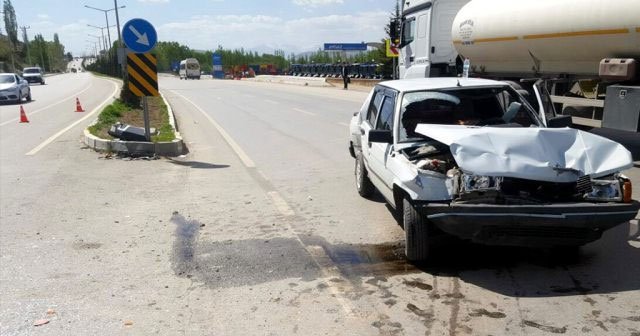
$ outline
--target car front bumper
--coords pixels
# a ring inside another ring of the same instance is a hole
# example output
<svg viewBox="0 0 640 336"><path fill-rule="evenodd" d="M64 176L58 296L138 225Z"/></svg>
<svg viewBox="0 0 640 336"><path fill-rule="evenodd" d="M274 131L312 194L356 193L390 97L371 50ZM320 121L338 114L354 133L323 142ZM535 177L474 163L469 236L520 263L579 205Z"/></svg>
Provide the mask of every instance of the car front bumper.
<svg viewBox="0 0 640 336"><path fill-rule="evenodd" d="M471 240L475 242L493 245L544 247L582 245L599 239L604 231L635 218L640 207L640 203L634 201L633 203L581 203L542 205L503 205L481 204L419 204L415 207L432 223L445 232L461 238Z"/></svg>
<svg viewBox="0 0 640 336"><path fill-rule="evenodd" d="M0 102L12 101L16 101L19 97L19 91L15 90L9 90L5 91L0 91Z"/></svg>
<svg viewBox="0 0 640 336"><path fill-rule="evenodd" d="M33 76L35 77L24 77L25 80L30 83L39 83L43 81L42 77L38 76Z"/></svg>

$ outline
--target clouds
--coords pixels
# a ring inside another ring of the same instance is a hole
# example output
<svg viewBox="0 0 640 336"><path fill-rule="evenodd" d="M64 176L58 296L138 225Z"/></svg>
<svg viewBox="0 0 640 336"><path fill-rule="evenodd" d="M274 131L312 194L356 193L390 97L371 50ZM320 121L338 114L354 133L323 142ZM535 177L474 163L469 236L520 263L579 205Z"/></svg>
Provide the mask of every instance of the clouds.
<svg viewBox="0 0 640 336"><path fill-rule="evenodd" d="M307 7L315 7L333 4L343 4L343 0L292 0L293 4L300 6Z"/></svg>
<svg viewBox="0 0 640 336"><path fill-rule="evenodd" d="M158 27L159 39L163 41L176 41L195 49L214 49L219 45L229 48L262 49L284 49L289 52L315 51L327 42L366 42L379 41L384 35L384 27L388 19L388 13L381 11L363 12L352 15L331 15L292 19L287 20L276 16L260 15L220 15L216 16L204 15L195 16L188 20L163 24Z"/></svg>

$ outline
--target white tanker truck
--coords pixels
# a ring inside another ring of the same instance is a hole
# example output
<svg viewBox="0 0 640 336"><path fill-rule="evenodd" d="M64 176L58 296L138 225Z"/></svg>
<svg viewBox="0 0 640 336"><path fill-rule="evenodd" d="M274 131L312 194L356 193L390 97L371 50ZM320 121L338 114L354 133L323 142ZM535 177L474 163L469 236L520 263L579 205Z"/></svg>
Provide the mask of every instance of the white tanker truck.
<svg viewBox="0 0 640 336"><path fill-rule="evenodd" d="M633 132L622 136L638 139L640 128L640 0L405 0L402 7L399 68L400 78L450 76L462 73L463 59L469 59L471 76L511 80L527 89L537 79L542 79L558 112L572 116L574 124L584 128L602 127L601 134L610 129Z"/></svg>

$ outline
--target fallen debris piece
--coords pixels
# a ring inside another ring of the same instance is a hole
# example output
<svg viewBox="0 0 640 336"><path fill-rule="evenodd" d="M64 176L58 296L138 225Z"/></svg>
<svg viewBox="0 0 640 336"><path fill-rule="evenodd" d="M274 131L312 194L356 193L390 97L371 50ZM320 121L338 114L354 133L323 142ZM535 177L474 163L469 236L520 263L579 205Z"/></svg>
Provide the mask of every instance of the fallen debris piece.
<svg viewBox="0 0 640 336"><path fill-rule="evenodd" d="M133 325L133 321L129 320L125 320L124 323L125 326L129 326Z"/></svg>
<svg viewBox="0 0 640 336"><path fill-rule="evenodd" d="M36 320L33 325L37 327L37 326L41 326L49 323L51 321L47 319L38 319L40 320Z"/></svg>

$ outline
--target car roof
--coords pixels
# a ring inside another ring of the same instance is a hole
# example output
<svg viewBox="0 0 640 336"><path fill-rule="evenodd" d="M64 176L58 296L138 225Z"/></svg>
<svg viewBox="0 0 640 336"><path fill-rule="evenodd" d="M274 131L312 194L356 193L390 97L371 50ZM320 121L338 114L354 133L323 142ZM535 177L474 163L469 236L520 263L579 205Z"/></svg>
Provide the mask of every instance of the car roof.
<svg viewBox="0 0 640 336"><path fill-rule="evenodd" d="M26 67L22 70L31 69L39 69L39 70L42 68L38 67Z"/></svg>
<svg viewBox="0 0 640 336"><path fill-rule="evenodd" d="M427 78L405 79L387 81L377 84L402 92L421 90L429 90L450 88L463 87L487 87L506 86L510 85L504 82L486 79L472 78L444 77L439 77L437 78Z"/></svg>

